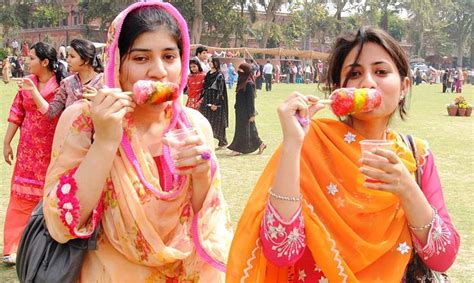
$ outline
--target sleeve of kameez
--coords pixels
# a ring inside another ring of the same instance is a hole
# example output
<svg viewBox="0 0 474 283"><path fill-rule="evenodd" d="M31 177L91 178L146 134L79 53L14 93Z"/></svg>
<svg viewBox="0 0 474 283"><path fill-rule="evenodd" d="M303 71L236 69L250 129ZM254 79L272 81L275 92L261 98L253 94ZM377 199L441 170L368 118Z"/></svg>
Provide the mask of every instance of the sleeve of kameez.
<svg viewBox="0 0 474 283"><path fill-rule="evenodd" d="M8 120L8 122L10 122L15 124L21 127L23 121L25 116L25 110L23 104L23 95L22 91L19 91L16 95L12 104L9 115Z"/></svg>
<svg viewBox="0 0 474 283"><path fill-rule="evenodd" d="M297 211L289 221L284 221L273 206L268 202L262 222L260 232L260 237L262 244L263 253L269 261L278 266L290 266L297 262L303 255L306 247L305 231L301 207Z"/></svg>
<svg viewBox="0 0 474 283"><path fill-rule="evenodd" d="M60 87L56 90L55 95L53 100L49 102L49 106L47 110L46 115L51 119L53 119L62 113L62 111L65 109L65 105L67 97L67 93L66 88L65 81L64 79L61 83Z"/></svg>
<svg viewBox="0 0 474 283"><path fill-rule="evenodd" d="M444 272L452 265L455 260L459 247L460 241L460 237L453 224L447 210L438 173L435 164L433 155L430 151L426 157L426 161L423 167L422 182L422 190L425 196L436 212L435 218L433 224L430 228L427 242L424 246L421 241L413 234L412 235L416 251L428 267L435 271Z"/></svg>
<svg viewBox="0 0 474 283"><path fill-rule="evenodd" d="M46 176L44 191L43 209L48 230L51 236L58 242L63 243L74 238L87 238L91 236L99 222L103 208L103 203L101 198L96 207L92 212L89 219L83 227L79 227L80 211L80 201L76 198L77 185L75 179L75 173L77 169L86 155L92 143L93 126L92 121L89 115L89 108L86 102L74 104L66 109L61 116L57 126L53 143L53 147L51 161Z"/></svg>

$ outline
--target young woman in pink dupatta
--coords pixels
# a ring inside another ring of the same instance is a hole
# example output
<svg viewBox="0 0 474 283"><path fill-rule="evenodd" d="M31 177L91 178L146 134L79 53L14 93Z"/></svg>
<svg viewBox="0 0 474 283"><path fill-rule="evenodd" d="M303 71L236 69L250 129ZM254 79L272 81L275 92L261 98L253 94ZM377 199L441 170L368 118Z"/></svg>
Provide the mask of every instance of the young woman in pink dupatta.
<svg viewBox="0 0 474 283"><path fill-rule="evenodd" d="M11 193L4 226L4 262L14 264L16 260L16 252L19 244L20 238L34 208L43 195L43 188L46 171L50 161L51 149L54 133L58 119L49 119L39 112L31 93L36 92L47 101L51 101L62 77L54 71L57 64L56 51L50 44L38 42L30 49L30 71L31 75L27 77L30 83L26 84L19 82L20 89L14 99L8 119L9 124L4 139L3 155L6 162L11 165L14 158L11 142L18 129L20 129L20 136L17 150L16 161L11 184Z"/></svg>
<svg viewBox="0 0 474 283"><path fill-rule="evenodd" d="M189 54L189 39L185 21L172 5L156 1L135 3L119 14L109 29L105 81L109 89L101 89L91 102L82 100L67 108L61 116L53 146L53 154L45 185L44 212L48 230L54 239L63 243L75 238L88 238L100 223L97 249L88 252L84 260L79 282L224 282L225 265L232 235L228 210L222 195L220 176L214 152L212 130L206 119L196 111L180 105L179 99L159 104L136 105L130 96L120 91L131 91L134 81L147 80L178 83L180 94L186 83ZM172 157L163 141L164 134L171 130L194 126L198 133L188 138L179 154ZM184 166L191 168L186 170L177 170Z"/></svg>

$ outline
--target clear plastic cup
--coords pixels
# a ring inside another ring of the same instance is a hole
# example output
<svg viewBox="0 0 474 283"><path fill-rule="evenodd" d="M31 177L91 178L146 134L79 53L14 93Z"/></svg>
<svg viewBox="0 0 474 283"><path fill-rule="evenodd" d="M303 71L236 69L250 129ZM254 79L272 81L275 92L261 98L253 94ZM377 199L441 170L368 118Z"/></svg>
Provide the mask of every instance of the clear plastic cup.
<svg viewBox="0 0 474 283"><path fill-rule="evenodd" d="M191 127L189 128L184 128L171 130L165 134L165 137L168 143L168 144L170 151L171 156L174 160L177 155L183 148L184 144L184 140L189 137L194 136L198 134L195 128ZM176 169L182 170L186 170L192 168L192 166L185 166L183 167L179 167Z"/></svg>
<svg viewBox="0 0 474 283"><path fill-rule="evenodd" d="M359 143L361 148L361 157L365 159L378 160L387 160L387 159L381 156L372 153L373 151L374 150L378 148L393 151L393 145L394 145L393 141L385 140L376 140L369 139L365 140L361 140ZM381 181L365 176L365 181L368 182L374 183L378 183ZM378 169L368 166L365 165L364 167L369 169L378 170Z"/></svg>

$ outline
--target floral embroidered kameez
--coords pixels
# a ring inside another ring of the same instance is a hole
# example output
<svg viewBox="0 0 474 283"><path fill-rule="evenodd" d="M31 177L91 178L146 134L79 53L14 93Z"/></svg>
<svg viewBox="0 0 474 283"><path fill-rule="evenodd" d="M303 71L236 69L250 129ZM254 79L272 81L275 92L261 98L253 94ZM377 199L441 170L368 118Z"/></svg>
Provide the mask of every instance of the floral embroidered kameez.
<svg viewBox="0 0 474 283"><path fill-rule="evenodd" d="M225 265L232 235L228 210L222 194L220 174L214 153L211 160L211 184L201 209L195 214L191 205L192 180L190 175L180 176L173 174L173 164L167 147L163 145L158 156L153 156L141 139L132 120L125 117L123 138L100 198L86 225L79 227L80 209L81 203L76 194L78 188L74 175L92 144L93 130L89 101L81 100L66 109L62 114L54 141L52 161L48 171L45 187L44 212L47 226L52 237L60 242L66 242L72 238L88 238L100 224L97 249L87 252L78 282L224 282ZM137 2L118 15L109 30L107 60L105 82L108 87L119 87L118 73L120 64L118 45L120 28L127 14L140 7L155 6L165 10L175 18L183 35L183 50L181 75L185 78L189 57L189 39L185 21L170 4L159 1ZM164 125L169 129L194 126L199 130L192 115L200 114L189 109L184 111L177 98L166 108ZM185 79L180 83L180 91L184 89Z"/></svg>
<svg viewBox="0 0 474 283"><path fill-rule="evenodd" d="M4 249L3 253L6 255L16 252L20 238L34 208L43 195L43 187L47 168L50 161L52 143L54 134L58 119L50 119L42 114L37 108L30 91L26 91L22 90L17 93L11 107L8 122L16 124L19 128L20 134L16 156L16 160L11 183L11 193L9 205L7 209L6 218L4 226ZM54 74L39 92L47 101L51 101L54 97L54 93L58 86ZM37 77L32 75L28 77L33 81L37 88L39 85Z"/></svg>

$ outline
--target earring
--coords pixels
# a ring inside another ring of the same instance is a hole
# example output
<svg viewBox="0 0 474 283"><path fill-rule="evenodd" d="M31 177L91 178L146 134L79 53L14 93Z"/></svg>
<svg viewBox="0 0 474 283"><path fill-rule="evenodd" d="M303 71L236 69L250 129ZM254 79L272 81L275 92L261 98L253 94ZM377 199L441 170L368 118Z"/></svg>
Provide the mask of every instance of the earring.
<svg viewBox="0 0 474 283"><path fill-rule="evenodd" d="M400 97L399 100L399 101L403 101L405 97L405 96L404 92L402 92Z"/></svg>

